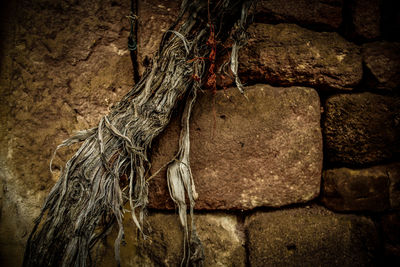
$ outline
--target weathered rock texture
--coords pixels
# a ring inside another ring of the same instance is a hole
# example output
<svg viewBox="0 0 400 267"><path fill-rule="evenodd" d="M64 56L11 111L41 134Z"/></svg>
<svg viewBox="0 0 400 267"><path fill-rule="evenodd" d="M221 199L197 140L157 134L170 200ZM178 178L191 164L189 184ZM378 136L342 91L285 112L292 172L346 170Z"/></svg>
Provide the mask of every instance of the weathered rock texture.
<svg viewBox="0 0 400 267"><path fill-rule="evenodd" d="M146 241L139 236L134 225L128 228L125 235L127 245L121 248L121 266L180 266L183 255L183 235L178 216L174 214L156 214L148 216L148 223L150 228ZM225 214L196 215L196 223L199 237L204 245L205 261L203 266L245 266L245 253L244 240L245 236L243 227L238 222L237 217ZM98 251L100 255L97 260L100 266L106 267L115 265L113 250L113 245L116 234L115 230L107 239L105 246L101 246Z"/></svg>
<svg viewBox="0 0 400 267"><path fill-rule="evenodd" d="M328 170L324 171L323 177L322 198L323 203L329 208L338 211L383 211L391 208L396 209L400 208L400 163L380 166L363 169L354 170L346 168Z"/></svg>
<svg viewBox="0 0 400 267"><path fill-rule="evenodd" d="M45 197L58 177L52 177L49 170L49 159L56 146L75 131L96 125L100 116L106 114L109 106L116 102L132 86L132 74L130 58L127 48L127 40L129 24L125 17L129 12L129 1L120 2L83 0L78 3L73 1L11 1L7 10L9 21L2 26L3 33L2 58L0 62L0 112L1 116L0 131L0 179L3 186L4 196L0 225L0 248L3 266L17 266L21 264L24 244ZM68 149L55 158L55 169L59 168L68 157Z"/></svg>
<svg viewBox="0 0 400 267"><path fill-rule="evenodd" d="M318 95L314 89L299 87L279 88L266 85L256 85L247 88L248 101L234 88L214 94L202 94L195 106L191 122L191 166L199 198L196 203L197 209L249 209L261 206L277 207L294 203L305 202L315 198L319 193L322 162L322 143L320 129L320 107ZM157 148L153 152L153 172L172 159L176 152L179 127L175 125L166 130L159 140ZM154 208L174 208L173 204L169 199L164 170L150 183L150 206Z"/></svg>
<svg viewBox="0 0 400 267"><path fill-rule="evenodd" d="M381 20L380 11L380 0L355 0L350 2L351 16L351 24L350 36L353 38L372 39L376 38L380 36L380 18Z"/></svg>
<svg viewBox="0 0 400 267"><path fill-rule="evenodd" d="M249 35L248 45L241 50L239 61L240 63L239 72L245 81L265 81L272 84L281 85L296 85L300 84L324 89L329 88L345 90L349 90L360 82L362 75L362 61L359 47L347 41L336 33L322 32L316 32L305 29L293 24L281 24L275 25L261 24L257 23L250 26L248 31Z"/></svg>
<svg viewBox="0 0 400 267"><path fill-rule="evenodd" d="M96 125L100 116L132 86L132 66L127 48L129 1L61 0L1 1L0 32L0 266L20 266L26 239L44 198L58 177L49 173L48 162L56 146L75 131ZM368 167L387 161L398 162L400 116L398 95L399 81L399 45L400 13L395 1L385 0L377 7L377 1L308 0L260 0L255 22L298 23L273 25L255 24L250 27L249 47L241 49L240 73L243 81L252 84L259 82L281 85L305 85L318 89L349 90L357 86L364 90L385 90L386 96L368 93L330 96L325 104L324 128L327 166L334 168L350 165L363 166L360 170L334 169L325 172L323 203L330 208L348 212L352 210L381 210L399 208L398 171L391 165ZM318 97L314 90L305 88L276 88L258 85L249 89L249 103L232 89L212 95L201 94L191 123L193 171L200 197L197 207L201 209L248 209L261 206L278 206L311 200L319 194L322 155ZM243 249L243 234L235 217L224 213L199 215L197 219L200 237L205 245L207 266L244 266L248 255L251 266L272 264L295 265L370 265L374 252L376 233L370 219L350 215L337 215L322 209L311 208L259 213L247 220L249 256ZM135 226L127 227L127 245L121 253L124 266L179 265L182 254L182 235L176 215L154 214L148 220L152 230L147 241L137 240ZM147 0L138 2L139 27L137 40L140 72L157 47L162 34L176 17L179 1ZM381 238L387 264L400 258L399 213L384 211L381 222ZM153 172L171 159L176 151L180 120L175 118L171 126L154 145ZM174 208L168 197L164 173L151 180L151 204L155 209ZM114 266L113 240L110 236L105 250L99 249L97 258L103 266ZM74 149L65 149L56 156L54 169L58 170ZM341 37L341 33L362 46L362 58L358 46ZM323 33L320 29L339 32ZM381 41L361 45L376 39ZM366 71L363 77L362 61Z"/></svg>
<svg viewBox="0 0 400 267"><path fill-rule="evenodd" d="M374 42L372 43L368 43L363 45L362 54L364 63L369 72L368 82L370 87L380 89L387 89L389 90L398 89L400 85L400 43L392 42Z"/></svg>
<svg viewBox="0 0 400 267"><path fill-rule="evenodd" d="M247 219L246 224L248 239L249 261L251 266L367 266L372 266L377 254L378 239L374 223L365 217L352 215L339 215L317 207L302 208L272 212L259 212Z"/></svg>
<svg viewBox="0 0 400 267"><path fill-rule="evenodd" d="M325 119L323 124L323 128L325 139L326 158L329 162L352 165L372 164L390 158L400 151L400 98L369 93L360 93L358 94L341 94L333 96L327 99L325 106Z"/></svg>
<svg viewBox="0 0 400 267"><path fill-rule="evenodd" d="M138 34L138 60L140 73L143 73L146 67L150 62L160 43L163 33L169 29L170 25L174 22L178 15L180 5L180 1L158 0L142 0L138 2Z"/></svg>
<svg viewBox="0 0 400 267"><path fill-rule="evenodd" d="M265 23L288 22L296 23L308 27L322 29L337 29L340 25L342 21L342 12L343 0L288 0L284 1L278 0L264 0L258 2L255 15L255 21Z"/></svg>

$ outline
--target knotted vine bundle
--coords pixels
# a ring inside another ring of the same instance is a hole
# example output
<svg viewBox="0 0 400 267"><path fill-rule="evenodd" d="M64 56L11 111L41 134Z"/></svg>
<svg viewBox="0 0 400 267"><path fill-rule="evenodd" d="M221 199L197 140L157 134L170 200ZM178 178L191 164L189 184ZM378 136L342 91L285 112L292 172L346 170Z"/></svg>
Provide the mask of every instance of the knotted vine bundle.
<svg viewBox="0 0 400 267"><path fill-rule="evenodd" d="M242 93L243 88L237 75L238 63L237 59L240 46L244 45L246 20L251 1L242 0L194 1L183 0L177 20L163 36L159 49L153 59L151 66L132 90L101 119L97 127L79 132L59 145L56 149L76 143L83 142L81 146L67 163L61 173L58 181L49 194L27 242L23 266L84 266L91 265L91 251L97 242L105 236L112 225L118 225L118 234L114 244L116 261L120 263L119 248L124 236L123 216L129 213L138 229L143 233L146 207L148 203L148 181L152 176L149 172L151 166L149 151L152 142L168 125L173 111L179 103L185 102L182 118L182 127L178 152L168 165L167 176L169 190L171 197L178 207L180 221L184 230L184 249L182 265L201 266L204 256L203 250L193 222L193 210L197 195L190 167L189 152L190 148L189 129L190 114L196 98L197 91L206 85L215 87L215 59L216 39L222 42L229 38L233 38L233 43L230 61L230 73ZM189 201L190 223L188 223L186 197ZM128 201L131 209L127 212L123 205Z"/></svg>

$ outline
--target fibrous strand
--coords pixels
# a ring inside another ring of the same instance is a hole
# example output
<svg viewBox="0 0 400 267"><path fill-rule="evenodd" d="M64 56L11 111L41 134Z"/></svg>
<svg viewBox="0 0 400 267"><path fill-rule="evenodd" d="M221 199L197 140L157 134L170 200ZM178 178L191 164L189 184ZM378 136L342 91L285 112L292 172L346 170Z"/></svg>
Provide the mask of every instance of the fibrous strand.
<svg viewBox="0 0 400 267"><path fill-rule="evenodd" d="M115 243L116 262L120 263L119 248L124 238L123 216L125 212L123 206L128 201L132 219L142 234L146 207L148 203L148 181L151 177L149 170L151 166L149 151L152 142L168 125L173 111L181 99L185 99L185 106L182 117L182 126L179 151L168 167L167 178L171 197L178 207L180 220L184 230L184 253L182 265L201 265L204 256L193 220L193 210L197 195L190 167L189 152L190 148L189 127L190 114L196 99L197 92L207 81L207 71L214 62L203 60L191 60L195 58L205 58L215 51L206 44L212 34L219 33L214 37L222 41L229 37L229 33L234 33L231 61L231 69L239 89L244 92L237 74L238 66L237 60L239 48L243 45L245 25L250 2L235 0L223 0L219 1L183 1L178 19L164 35L158 51L154 58L151 66L134 88L101 119L97 127L79 132L73 137L63 142L57 149L82 141L81 147L66 164L58 181L49 194L28 240L23 266L87 266L91 260L91 250L97 242L107 234L110 226L117 223L118 233ZM187 222L186 196L189 200L190 223ZM179 29L174 29L180 24Z"/></svg>

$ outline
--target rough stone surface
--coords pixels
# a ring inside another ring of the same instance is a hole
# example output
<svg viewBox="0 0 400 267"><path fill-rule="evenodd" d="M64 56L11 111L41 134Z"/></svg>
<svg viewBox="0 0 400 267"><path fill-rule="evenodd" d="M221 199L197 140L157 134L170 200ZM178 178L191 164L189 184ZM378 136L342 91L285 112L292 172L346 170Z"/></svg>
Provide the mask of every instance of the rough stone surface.
<svg viewBox="0 0 400 267"><path fill-rule="evenodd" d="M360 93L358 94L341 94L333 96L327 99L325 106L325 119L323 125L323 129L325 137L325 158L330 162L340 164L355 165L370 164L379 162L386 159L390 159L394 155L400 151L400 97L385 96L369 93Z"/></svg>
<svg viewBox="0 0 400 267"><path fill-rule="evenodd" d="M143 73L146 67L149 63L157 49L161 40L163 34L177 18L179 11L180 1L158 0L142 0L138 2L138 19L139 23L138 32L138 60L140 73Z"/></svg>
<svg viewBox="0 0 400 267"><path fill-rule="evenodd" d="M120 99L132 86L132 72L127 43L129 24L125 16L130 12L129 1L97 1L87 0L79 1L10 1L6 11L7 18L2 21L2 48L0 64L0 179L2 184L3 200L0 223L1 266L21 266L24 244L45 197L58 178L56 174L52 177L49 170L49 161L54 148L75 131L96 125L100 116L107 113L108 107ZM58 170L73 151L67 148L56 157L54 169Z"/></svg>
<svg viewBox="0 0 400 267"><path fill-rule="evenodd" d="M362 54L364 63L369 72L370 77L367 77L371 87L379 89L390 89L388 90L398 89L400 85L400 43L392 42L375 42L371 43L363 44Z"/></svg>
<svg viewBox="0 0 400 267"><path fill-rule="evenodd" d="M380 0L354 0L351 4L352 27L352 31L351 35L356 38L371 39L376 38L380 36Z"/></svg>
<svg viewBox="0 0 400 267"><path fill-rule="evenodd" d="M352 215L343 215L335 214L319 207L311 207L277 211L273 212L258 212L246 220L246 225L248 240L249 261L251 266L369 266L373 266L377 250L378 240L376 229L373 222L365 217Z"/></svg>
<svg viewBox="0 0 400 267"><path fill-rule="evenodd" d="M300 84L324 89L327 88L349 90L360 82L362 75L362 60L359 47L347 41L336 33L324 32L316 32L305 29L293 24L284 24L272 25L255 23L248 28L249 36L248 45L241 50L239 59L240 63L239 67L239 71L244 81L263 81L277 85L296 85Z"/></svg>
<svg viewBox="0 0 400 267"><path fill-rule="evenodd" d="M384 252L385 266L396 266L396 263L400 262L400 212L395 212L387 214L382 216L381 221L383 235L384 247Z"/></svg>
<svg viewBox="0 0 400 267"><path fill-rule="evenodd" d="M151 229L146 240L138 236L134 225L126 229L126 246L121 247L121 266L179 266L181 262L183 254L183 233L180 225L178 216L175 214L156 214L148 216L148 225ZM198 233L204 247L205 259L204 266L245 266L246 257L244 243L244 233L242 228L235 216L224 214L204 214L195 216ZM115 266L113 246L116 235L116 231L114 231L107 239L107 243L99 248L99 254L104 256L97 258L99 266ZM132 218L126 216L126 222Z"/></svg>
<svg viewBox="0 0 400 267"><path fill-rule="evenodd" d="M75 149L63 149L55 159L54 166L56 173L52 176L48 169L49 159L56 146L75 131L96 125L100 116L106 114L109 107L132 87L132 71L127 42L129 23L126 17L130 11L130 1L61 0L1 1L0 21L0 266L20 266L26 239L43 200L57 179L57 172ZM275 88L264 86L261 93L256 85L247 102L234 91L220 92L214 97L202 93L191 124L193 170L200 195L197 207L201 209L248 209L260 206L278 206L311 200L319 194L322 155L318 97L314 90L302 88ZM249 47L242 50L240 70L243 81L254 84L258 81L284 85L307 85L320 89L350 89L358 84L362 75L360 49L337 34L314 32L291 24L269 25L254 24L250 29ZM305 264L319 257L326 266L341 260L342 265L370 265L365 250L373 256L376 233L368 219L350 215L337 215L324 210L311 208L257 214L248 220L251 265L257 266L259 258L286 260L289 256ZM398 133L399 121L397 97L370 95L362 101L345 100L340 110L330 121L333 130L327 127L329 163L357 165L374 163L391 157L399 151ZM147 241L137 240L136 229L126 213L127 246L122 248L123 266L178 266L182 255L182 234L176 214L150 214L148 225L152 227ZM244 266L246 262L242 226L234 216L221 213L197 215L197 223L200 237L205 245L206 266ZM340 23L341 0L284 1L271 0L262 2L266 16L256 15L256 21L294 22L313 30L337 30ZM138 49L141 72L158 45L162 34L176 17L179 1L148 0L139 2L139 16ZM377 42L363 45L363 60L368 73L364 76L373 78L372 88L395 90L399 89L398 74L398 43ZM153 172L172 158L177 148L180 121L175 118L171 126L153 147L155 154ZM391 213L383 216L381 221L385 258L399 261L399 214ZM362 7L353 17L360 28L354 40L374 40L379 34L375 9ZM399 41L399 11L390 0L382 3L382 35L385 40ZM150 198L155 208L174 208L168 196L164 173L151 182L151 190L157 190ZM377 198L380 203L396 209L400 206L398 171L392 168L387 174L390 181L384 192L389 194L389 201ZM109 238L107 244L99 248L94 258L104 266L114 266L113 239ZM269 239L282 244L283 250L262 249ZM272 237L282 232L281 241ZM358 95L338 98L358 99ZM372 188L381 188L377 182Z"/></svg>
<svg viewBox="0 0 400 267"><path fill-rule="evenodd" d="M320 107L318 94L313 89L301 87L278 88L265 85L256 85L247 88L248 101L234 88L219 92L214 95L201 93L195 106L191 122L191 166L199 198L196 203L197 209L249 209L261 206L270 206L277 207L290 204L309 201L319 195L322 161L322 145L320 129ZM153 172L172 159L176 152L179 129L177 121L163 133L153 149ZM164 170L150 182L150 207L162 209L175 207L169 198Z"/></svg>
<svg viewBox="0 0 400 267"><path fill-rule="evenodd" d="M278 0L264 0L258 2L255 14L255 21L264 23L285 22L297 23L301 25L319 29L337 29L340 25L342 21L342 12L343 0L288 0L284 1Z"/></svg>
<svg viewBox="0 0 400 267"><path fill-rule="evenodd" d="M323 203L329 208L338 211L383 211L391 208L395 209L400 207L400 163L355 170L344 168L328 170L324 171L323 177L322 198Z"/></svg>

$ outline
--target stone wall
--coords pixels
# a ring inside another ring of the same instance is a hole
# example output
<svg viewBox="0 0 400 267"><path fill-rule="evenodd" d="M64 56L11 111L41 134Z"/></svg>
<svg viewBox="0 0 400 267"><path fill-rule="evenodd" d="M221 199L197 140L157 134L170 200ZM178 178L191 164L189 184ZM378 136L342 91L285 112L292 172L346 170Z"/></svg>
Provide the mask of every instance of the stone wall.
<svg viewBox="0 0 400 267"><path fill-rule="evenodd" d="M239 73L246 85L249 101L242 98L228 78L218 80L221 90L214 95L208 92L201 93L195 107L191 124L191 163L199 198L196 205L199 236L205 246L206 266L378 266L400 259L400 37L400 13L390 0L261 0L252 16L254 22L249 28L248 45L241 51ZM77 130L94 126L102 115L133 86L133 73L127 43L129 23L125 16L129 14L130 1L58 0L20 0L1 4L0 92L0 261L2 266L17 266L21 264L25 242L44 199L55 182L60 169L76 147L62 150L55 158L55 174L51 175L48 166L51 155L57 145ZM136 229L127 217L126 245L121 250L123 266L178 266L182 257L182 236L174 205L169 199L164 170L151 181L147 240L139 239ZM144 70L157 46L163 33L176 16L179 3L165 0L139 0L138 53L140 72ZM154 143L152 149L153 173L172 158L178 146L179 120L177 114L169 126ZM113 251L114 231L95 252L95 260L99 266L115 266Z"/></svg>

